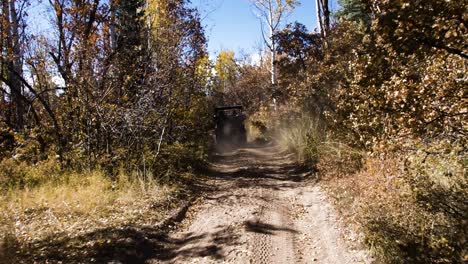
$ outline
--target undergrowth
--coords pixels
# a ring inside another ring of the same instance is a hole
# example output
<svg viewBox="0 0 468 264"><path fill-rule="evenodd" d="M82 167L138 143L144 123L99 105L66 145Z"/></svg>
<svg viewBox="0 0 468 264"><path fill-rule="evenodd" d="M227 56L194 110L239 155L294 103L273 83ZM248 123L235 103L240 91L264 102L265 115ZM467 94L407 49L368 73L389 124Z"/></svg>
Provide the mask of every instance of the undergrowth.
<svg viewBox="0 0 468 264"><path fill-rule="evenodd" d="M279 128L278 139L279 145L296 154L300 162L311 164L317 167L323 184L333 199L339 212L354 226L358 227L363 237L362 241L370 248L376 260L385 263L465 263L468 258L466 238L468 229L466 223L468 208L466 201L468 194L466 171L467 159L463 144L439 140L420 142L413 140L406 144L409 148L389 151L381 150L367 151L359 150L337 140L317 119L303 117L294 121L288 120Z"/></svg>
<svg viewBox="0 0 468 264"><path fill-rule="evenodd" d="M153 224L161 220L168 210L173 208L181 202L180 195L187 195L186 188L192 181L194 172L204 168L208 143L204 138L199 141L164 143L158 151L149 150L139 153L138 157L121 153L127 160L110 158L102 165L90 166L78 150L74 155L75 166L64 163L53 150L41 150L37 140L25 137L17 133L6 133L11 139L12 145L0 145L0 263L5 259L14 259L35 258L42 247L47 251L47 247L55 245L54 241L86 234L92 234L95 230L136 224L138 225ZM39 251L28 252L38 244ZM59 251L68 252L66 248L60 248ZM83 242L73 241L78 244ZM80 244L75 249L80 249Z"/></svg>
<svg viewBox="0 0 468 264"><path fill-rule="evenodd" d="M0 197L0 256L5 258L16 256L25 248L35 243L42 243L51 237L74 236L102 228L140 222L159 221L167 209L172 207L170 197L175 195L180 189L179 185L163 183L150 173L136 172L130 173L122 172L111 178L101 170L95 170L84 172L77 172L61 170L54 161L46 161L33 166L10 160L5 160L0 163L2 167L0 172L5 179L5 174L18 176L18 182L9 181L4 183Z"/></svg>

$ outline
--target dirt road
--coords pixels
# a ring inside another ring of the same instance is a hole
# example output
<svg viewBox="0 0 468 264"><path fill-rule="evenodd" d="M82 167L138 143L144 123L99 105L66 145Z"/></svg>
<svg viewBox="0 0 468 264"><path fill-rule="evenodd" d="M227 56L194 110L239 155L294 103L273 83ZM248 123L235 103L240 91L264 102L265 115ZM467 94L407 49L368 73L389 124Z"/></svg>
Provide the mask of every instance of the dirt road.
<svg viewBox="0 0 468 264"><path fill-rule="evenodd" d="M293 157L277 151L273 146L258 148L245 148L218 155L213 167L208 185L211 191L189 210L187 218L182 222L178 232L168 235L170 256L149 262L156 263L326 263L371 263L366 251L350 249L350 244L342 239L335 215L325 195L314 181L312 173L300 168L293 161Z"/></svg>

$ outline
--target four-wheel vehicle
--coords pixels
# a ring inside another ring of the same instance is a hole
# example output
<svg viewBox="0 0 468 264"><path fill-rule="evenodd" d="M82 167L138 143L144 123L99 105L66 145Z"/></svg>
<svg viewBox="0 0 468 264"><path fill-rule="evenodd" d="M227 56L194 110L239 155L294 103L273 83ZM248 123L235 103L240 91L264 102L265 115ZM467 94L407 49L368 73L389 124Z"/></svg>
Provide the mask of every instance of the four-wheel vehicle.
<svg viewBox="0 0 468 264"><path fill-rule="evenodd" d="M244 123L245 117L242 106L226 106L224 107L219 107L215 108L215 121L216 125L215 130L216 144L228 144L241 145L246 143L246 131Z"/></svg>

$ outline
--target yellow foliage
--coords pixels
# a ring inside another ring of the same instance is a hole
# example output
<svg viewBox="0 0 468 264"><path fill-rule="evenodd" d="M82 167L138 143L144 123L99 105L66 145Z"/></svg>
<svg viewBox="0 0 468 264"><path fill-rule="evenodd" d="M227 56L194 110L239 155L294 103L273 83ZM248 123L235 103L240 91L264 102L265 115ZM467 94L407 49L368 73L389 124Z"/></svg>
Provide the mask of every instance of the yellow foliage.
<svg viewBox="0 0 468 264"><path fill-rule="evenodd" d="M235 61L234 58L235 54L234 51L230 50L224 50L219 53L215 66L216 73L218 77L222 83L223 84L221 88L225 89L224 88L226 83L233 80L235 78L237 70L237 66ZM226 92L224 91L219 91L222 92Z"/></svg>

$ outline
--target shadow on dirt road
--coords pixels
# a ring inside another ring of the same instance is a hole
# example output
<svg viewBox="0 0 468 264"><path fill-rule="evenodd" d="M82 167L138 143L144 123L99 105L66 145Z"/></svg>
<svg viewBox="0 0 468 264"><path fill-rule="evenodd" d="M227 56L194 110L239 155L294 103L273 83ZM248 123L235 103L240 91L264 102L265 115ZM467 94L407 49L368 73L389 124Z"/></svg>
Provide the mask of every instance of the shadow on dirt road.
<svg viewBox="0 0 468 264"><path fill-rule="evenodd" d="M213 155L213 161L207 174L207 178L199 187L205 190L203 197L189 212L187 218L181 223L179 231L169 235L173 238L182 238L189 234L202 234L203 238L181 246L170 259L152 259L151 263L236 263L369 263L366 253L358 250L350 251L342 240L332 208L317 183L316 173L309 168L297 165L293 155L280 151L275 145L265 145L226 150ZM199 249L217 248L214 252L202 251L201 255ZM218 239L220 232L226 239Z"/></svg>

